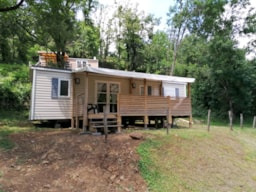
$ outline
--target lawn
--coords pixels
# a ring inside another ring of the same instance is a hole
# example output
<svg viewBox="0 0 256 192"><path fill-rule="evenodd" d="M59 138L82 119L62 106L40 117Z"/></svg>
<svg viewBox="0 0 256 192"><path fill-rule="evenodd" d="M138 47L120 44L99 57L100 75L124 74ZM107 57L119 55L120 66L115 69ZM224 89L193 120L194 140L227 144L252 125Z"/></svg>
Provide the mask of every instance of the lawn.
<svg viewBox="0 0 256 192"><path fill-rule="evenodd" d="M141 172L148 184L150 191L157 192L167 192L171 191L180 192L192 191L196 192L203 191L213 192L228 191L255 191L256 187L256 129L248 128L241 129L236 126L233 132L229 130L228 126L213 126L210 132L207 133L206 126L198 125L194 125L192 129L184 128L176 129L172 129L169 135L166 135L166 130L147 131L146 141L139 146L138 151L141 157L139 164Z"/></svg>

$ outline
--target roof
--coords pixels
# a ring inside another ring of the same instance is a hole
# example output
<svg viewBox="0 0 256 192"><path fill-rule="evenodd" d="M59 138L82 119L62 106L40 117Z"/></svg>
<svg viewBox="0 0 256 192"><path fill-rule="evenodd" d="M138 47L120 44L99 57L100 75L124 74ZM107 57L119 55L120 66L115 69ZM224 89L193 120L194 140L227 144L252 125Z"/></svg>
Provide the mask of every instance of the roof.
<svg viewBox="0 0 256 192"><path fill-rule="evenodd" d="M86 65L86 67L73 71L60 69L56 69L41 67L31 67L31 69L41 70L46 71L50 71L67 73L71 73L88 72L105 75L112 76L128 78L141 79L153 80L158 81L163 81L167 83L193 83L195 80L195 78L182 77L174 76L163 75L153 74L138 72L128 71L112 69L102 68L96 68Z"/></svg>
<svg viewBox="0 0 256 192"><path fill-rule="evenodd" d="M138 72L136 72L120 70L103 68L95 68L88 66L85 67L85 68L75 71L78 72L88 72L105 75L120 77L132 78L139 79L143 79L152 80L169 82L184 83L193 83L195 80L195 78L181 77L176 76L172 76L153 74Z"/></svg>

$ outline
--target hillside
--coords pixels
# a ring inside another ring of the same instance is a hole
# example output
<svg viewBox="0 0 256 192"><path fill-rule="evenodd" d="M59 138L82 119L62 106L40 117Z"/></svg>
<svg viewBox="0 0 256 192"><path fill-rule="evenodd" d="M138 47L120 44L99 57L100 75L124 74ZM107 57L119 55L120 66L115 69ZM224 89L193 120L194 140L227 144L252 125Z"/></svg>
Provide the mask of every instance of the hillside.
<svg viewBox="0 0 256 192"><path fill-rule="evenodd" d="M226 128L214 127L209 134L204 128L195 127L191 129L172 129L168 136L164 130L154 130L142 131L146 140L132 140L127 133L110 135L107 143L104 142L104 136L79 135L77 131L71 130L47 130L33 131L10 134L9 138L14 144L14 148L10 150L0 149L0 192L19 191L19 192L36 191L88 191L92 192L111 191L159 191L164 192L177 191L219 191L253 191L256 187L256 130L250 129L241 130L237 128L232 133ZM5 128L0 126L1 131Z"/></svg>

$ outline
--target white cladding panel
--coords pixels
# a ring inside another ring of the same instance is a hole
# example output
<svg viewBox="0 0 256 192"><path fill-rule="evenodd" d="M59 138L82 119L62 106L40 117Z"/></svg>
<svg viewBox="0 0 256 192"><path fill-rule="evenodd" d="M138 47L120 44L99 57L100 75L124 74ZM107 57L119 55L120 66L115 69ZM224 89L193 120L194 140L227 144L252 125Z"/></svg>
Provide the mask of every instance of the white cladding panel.
<svg viewBox="0 0 256 192"><path fill-rule="evenodd" d="M71 73L66 73L54 71L50 71L36 70L36 74L34 70L34 73L37 75L33 78L36 80L32 83L36 83L33 85L34 91L34 101L32 101L34 105L33 109L31 109L31 120L48 120L67 119L71 119L72 113L72 80ZM68 98L52 98L52 78L56 78L65 80L69 80L70 84L69 85L70 97Z"/></svg>
<svg viewBox="0 0 256 192"><path fill-rule="evenodd" d="M186 88L186 84L184 83L177 83L163 82L163 92L164 96L179 97L187 97Z"/></svg>

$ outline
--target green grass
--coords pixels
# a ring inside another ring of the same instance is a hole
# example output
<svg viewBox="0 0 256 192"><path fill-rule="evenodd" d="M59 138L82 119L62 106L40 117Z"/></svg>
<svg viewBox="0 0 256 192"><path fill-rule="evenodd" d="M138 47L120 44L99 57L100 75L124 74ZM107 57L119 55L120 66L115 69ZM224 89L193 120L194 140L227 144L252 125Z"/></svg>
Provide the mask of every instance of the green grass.
<svg viewBox="0 0 256 192"><path fill-rule="evenodd" d="M5 125L10 127L12 126L17 127L31 127L32 125L28 119L28 111L0 111L0 126L3 125Z"/></svg>
<svg viewBox="0 0 256 192"><path fill-rule="evenodd" d="M14 143L9 139L9 135L15 133L27 131L33 130L33 128L29 127L17 127L11 126L13 127L6 126L2 126L4 127L0 127L0 149L8 150L12 149L15 145L15 143Z"/></svg>
<svg viewBox="0 0 256 192"><path fill-rule="evenodd" d="M148 131L144 132L147 139L137 148L141 158L139 162L139 167L142 175L148 184L150 192L166 192L173 191L177 192L204 191L254 191L256 185L255 181L256 175L256 129L246 127L240 130L239 125L234 125L234 131L230 131L229 126L211 126L211 131L207 133L207 126L204 124L195 124L192 129L185 128L179 129L171 129L169 135L166 135L166 130Z"/></svg>
<svg viewBox="0 0 256 192"><path fill-rule="evenodd" d="M5 150L9 150L11 149L16 145L9 139L9 135L15 133L19 132L26 131L33 129L33 128L31 124L28 120L28 115L26 111L25 112L19 111L0 111L0 148Z"/></svg>

